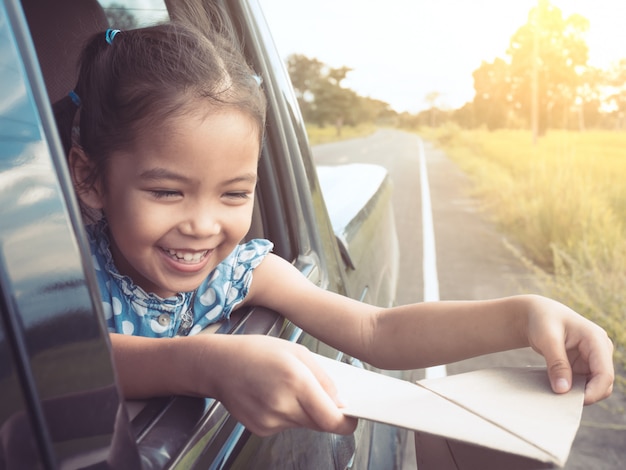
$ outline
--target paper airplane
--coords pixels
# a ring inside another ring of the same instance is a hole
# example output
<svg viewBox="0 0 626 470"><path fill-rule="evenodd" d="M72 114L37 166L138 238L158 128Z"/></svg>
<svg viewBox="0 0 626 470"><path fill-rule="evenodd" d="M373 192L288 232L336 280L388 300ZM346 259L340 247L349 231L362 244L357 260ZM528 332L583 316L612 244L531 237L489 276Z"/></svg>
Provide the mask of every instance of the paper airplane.
<svg viewBox="0 0 626 470"><path fill-rule="evenodd" d="M565 394L556 394L551 390L546 369L534 367L485 369L441 378L424 380L413 383L366 370L321 356L316 356L321 365L334 382L345 405L342 412L346 415L398 426L415 431L417 457L419 470L502 469L511 470L561 467L565 464L580 423L584 396L584 377L576 376L571 391Z"/></svg>

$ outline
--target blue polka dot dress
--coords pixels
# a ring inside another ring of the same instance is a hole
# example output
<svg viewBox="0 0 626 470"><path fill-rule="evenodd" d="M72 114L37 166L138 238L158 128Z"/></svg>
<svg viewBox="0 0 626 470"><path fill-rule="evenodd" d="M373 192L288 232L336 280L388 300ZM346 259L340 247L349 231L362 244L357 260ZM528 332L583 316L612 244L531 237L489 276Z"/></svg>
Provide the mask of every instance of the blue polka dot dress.
<svg viewBox="0 0 626 470"><path fill-rule="evenodd" d="M98 222L86 227L93 261L100 290L105 318L110 332L149 337L170 337L196 334L210 324L228 318L233 309L244 300L249 290L253 271L273 248L273 244L267 240L255 239L237 246L229 256L217 266L194 292L184 292L165 299L151 293L147 293L127 276L120 275L115 266L110 252L107 225L104 218Z"/></svg>

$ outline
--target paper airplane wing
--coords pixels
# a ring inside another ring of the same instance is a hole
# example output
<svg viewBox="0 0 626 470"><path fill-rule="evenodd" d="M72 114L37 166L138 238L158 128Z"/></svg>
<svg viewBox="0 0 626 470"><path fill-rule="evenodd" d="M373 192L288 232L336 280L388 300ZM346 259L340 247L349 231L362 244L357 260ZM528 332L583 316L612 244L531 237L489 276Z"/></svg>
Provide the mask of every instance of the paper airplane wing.
<svg viewBox="0 0 626 470"><path fill-rule="evenodd" d="M579 425L582 409L584 381L581 377L569 394L557 395L550 390L545 369L529 368L501 368L481 370L438 379L424 380L415 384L341 363L318 355L319 362L334 382L346 406L342 410L343 414L402 427L418 432L420 450L434 450L443 444L448 451L450 460L455 462L467 454L467 448L478 446L508 455L516 455L533 462L535 466L518 468L539 468L538 462L562 466L566 460ZM446 467L438 460L437 468L465 468L461 463ZM471 446L457 445L455 452L450 442L469 443ZM446 442L435 442L434 436L444 438Z"/></svg>
<svg viewBox="0 0 626 470"><path fill-rule="evenodd" d="M575 377L573 390L566 394L558 395L552 392L545 368L527 367L525 368L497 368L481 370L438 379L419 381L419 385L439 395L516 436L552 458L545 460L560 466L565 464L580 423L584 398L584 377Z"/></svg>

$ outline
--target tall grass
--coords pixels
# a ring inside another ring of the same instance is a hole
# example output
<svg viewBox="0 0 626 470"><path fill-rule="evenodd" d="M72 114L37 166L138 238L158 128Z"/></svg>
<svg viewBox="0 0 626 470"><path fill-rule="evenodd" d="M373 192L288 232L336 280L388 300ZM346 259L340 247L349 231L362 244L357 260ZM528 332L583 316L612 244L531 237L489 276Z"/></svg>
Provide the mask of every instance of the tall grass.
<svg viewBox="0 0 626 470"><path fill-rule="evenodd" d="M311 124L306 124L307 133L310 145L315 145L361 137L371 134L376 131L376 125L368 123L365 123L354 126L343 125L339 134L335 126L328 126L322 127Z"/></svg>
<svg viewBox="0 0 626 470"><path fill-rule="evenodd" d="M550 131L533 146L529 131L507 130L492 132L481 130L462 130L453 126L419 130L424 138L436 141L458 165L472 177L476 192L503 231L521 248L523 256L543 281L547 295L557 298L606 328L616 345L616 361L622 368L626 367L626 133L603 131L591 132ZM620 377L621 386L626 385L626 378Z"/></svg>

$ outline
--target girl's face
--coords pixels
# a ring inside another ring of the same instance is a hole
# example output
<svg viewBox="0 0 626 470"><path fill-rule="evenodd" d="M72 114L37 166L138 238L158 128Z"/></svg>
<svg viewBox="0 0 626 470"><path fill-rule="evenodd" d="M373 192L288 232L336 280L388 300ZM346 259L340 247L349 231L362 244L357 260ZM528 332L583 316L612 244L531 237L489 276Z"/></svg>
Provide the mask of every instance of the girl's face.
<svg viewBox="0 0 626 470"><path fill-rule="evenodd" d="M134 151L115 153L107 164L107 171L99 192L100 203L109 223L113 258L120 273L128 276L146 291L165 297L195 289L220 262L229 254L248 232L252 215L260 140L260 130L252 119L239 111L227 110L202 119L197 116L180 117L140 141Z"/></svg>

